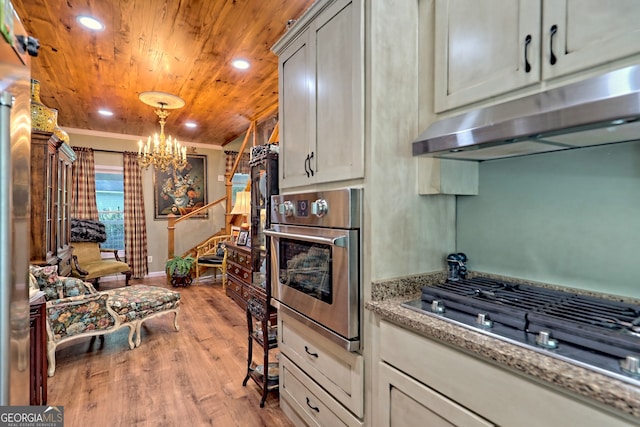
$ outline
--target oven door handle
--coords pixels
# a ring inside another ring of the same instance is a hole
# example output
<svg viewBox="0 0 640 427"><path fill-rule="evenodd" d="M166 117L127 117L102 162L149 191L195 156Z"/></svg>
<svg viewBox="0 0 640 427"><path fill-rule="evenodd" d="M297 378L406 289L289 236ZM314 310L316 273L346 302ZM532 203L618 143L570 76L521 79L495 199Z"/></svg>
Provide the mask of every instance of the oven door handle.
<svg viewBox="0 0 640 427"><path fill-rule="evenodd" d="M286 238L310 242L314 243L327 244L333 246L346 247L347 245L348 236L340 236L335 238L331 238L319 237L301 234L279 232L274 230L266 229L268 230L264 230L264 234L268 236L275 237Z"/></svg>

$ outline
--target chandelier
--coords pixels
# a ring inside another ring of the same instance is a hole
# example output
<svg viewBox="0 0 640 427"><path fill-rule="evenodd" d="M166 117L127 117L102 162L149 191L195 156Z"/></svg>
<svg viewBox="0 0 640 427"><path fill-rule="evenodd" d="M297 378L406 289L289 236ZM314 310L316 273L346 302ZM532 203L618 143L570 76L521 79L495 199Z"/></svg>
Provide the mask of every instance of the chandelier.
<svg viewBox="0 0 640 427"><path fill-rule="evenodd" d="M144 92L139 95L140 100L146 104L160 107L154 111L159 118L160 128L160 134L155 133L153 136L149 136L145 144L142 140L138 140L138 161L141 167L147 169L151 166L165 172L171 167L177 171L183 170L187 164L186 153L186 147L182 146L177 139L165 135L164 129L166 123L166 119L170 113L166 109L174 109L184 107L184 100L174 95L162 92Z"/></svg>

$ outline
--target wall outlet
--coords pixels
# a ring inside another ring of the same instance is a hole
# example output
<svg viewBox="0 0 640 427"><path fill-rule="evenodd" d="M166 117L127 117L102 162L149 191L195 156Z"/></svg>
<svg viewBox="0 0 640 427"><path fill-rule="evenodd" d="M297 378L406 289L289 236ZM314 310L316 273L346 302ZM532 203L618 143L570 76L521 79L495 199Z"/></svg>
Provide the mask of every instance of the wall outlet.
<svg viewBox="0 0 640 427"><path fill-rule="evenodd" d="M153 256L148 256L147 258L148 264L151 264L153 261Z"/></svg>
<svg viewBox="0 0 640 427"><path fill-rule="evenodd" d="M225 178L224 175L218 175L218 182L224 182Z"/></svg>

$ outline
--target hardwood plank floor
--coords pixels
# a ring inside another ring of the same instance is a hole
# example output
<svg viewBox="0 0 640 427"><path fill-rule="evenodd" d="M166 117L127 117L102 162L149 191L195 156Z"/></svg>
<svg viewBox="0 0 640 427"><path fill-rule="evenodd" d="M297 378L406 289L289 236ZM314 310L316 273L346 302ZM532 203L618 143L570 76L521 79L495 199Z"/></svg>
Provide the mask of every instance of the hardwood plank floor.
<svg viewBox="0 0 640 427"><path fill-rule="evenodd" d="M246 372L247 342L247 329L245 313L223 292L220 283L205 282L185 288L171 288L181 292L181 309L178 319L179 332L173 329L173 315L158 316L145 322L141 331L142 341L140 347L130 351L127 341L128 327L107 335L104 340L87 338L61 345L56 353L56 371L54 376L48 378L48 404L64 406L65 426L205 426L293 426L280 409L277 393L269 393L264 409L259 407L261 391L251 379L244 388L242 382ZM145 284L170 288L162 277L143 280L131 280L132 284ZM124 281L101 282L100 290L124 286Z"/></svg>

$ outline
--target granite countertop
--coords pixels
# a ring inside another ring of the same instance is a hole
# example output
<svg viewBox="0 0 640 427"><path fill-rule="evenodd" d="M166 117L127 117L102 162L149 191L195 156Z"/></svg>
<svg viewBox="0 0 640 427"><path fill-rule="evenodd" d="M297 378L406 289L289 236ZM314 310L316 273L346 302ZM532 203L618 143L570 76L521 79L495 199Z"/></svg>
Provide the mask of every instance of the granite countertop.
<svg viewBox="0 0 640 427"><path fill-rule="evenodd" d="M396 279L372 284L372 292L373 300L366 303L365 308L394 323L421 334L458 347L468 352L489 360L582 396L592 399L627 414L640 418L640 388L588 369L560 360L454 324L446 320L426 315L401 306L402 303L419 298L421 287L443 282L446 278L446 272L438 272L429 274ZM515 280L511 278L500 277L504 280Z"/></svg>

